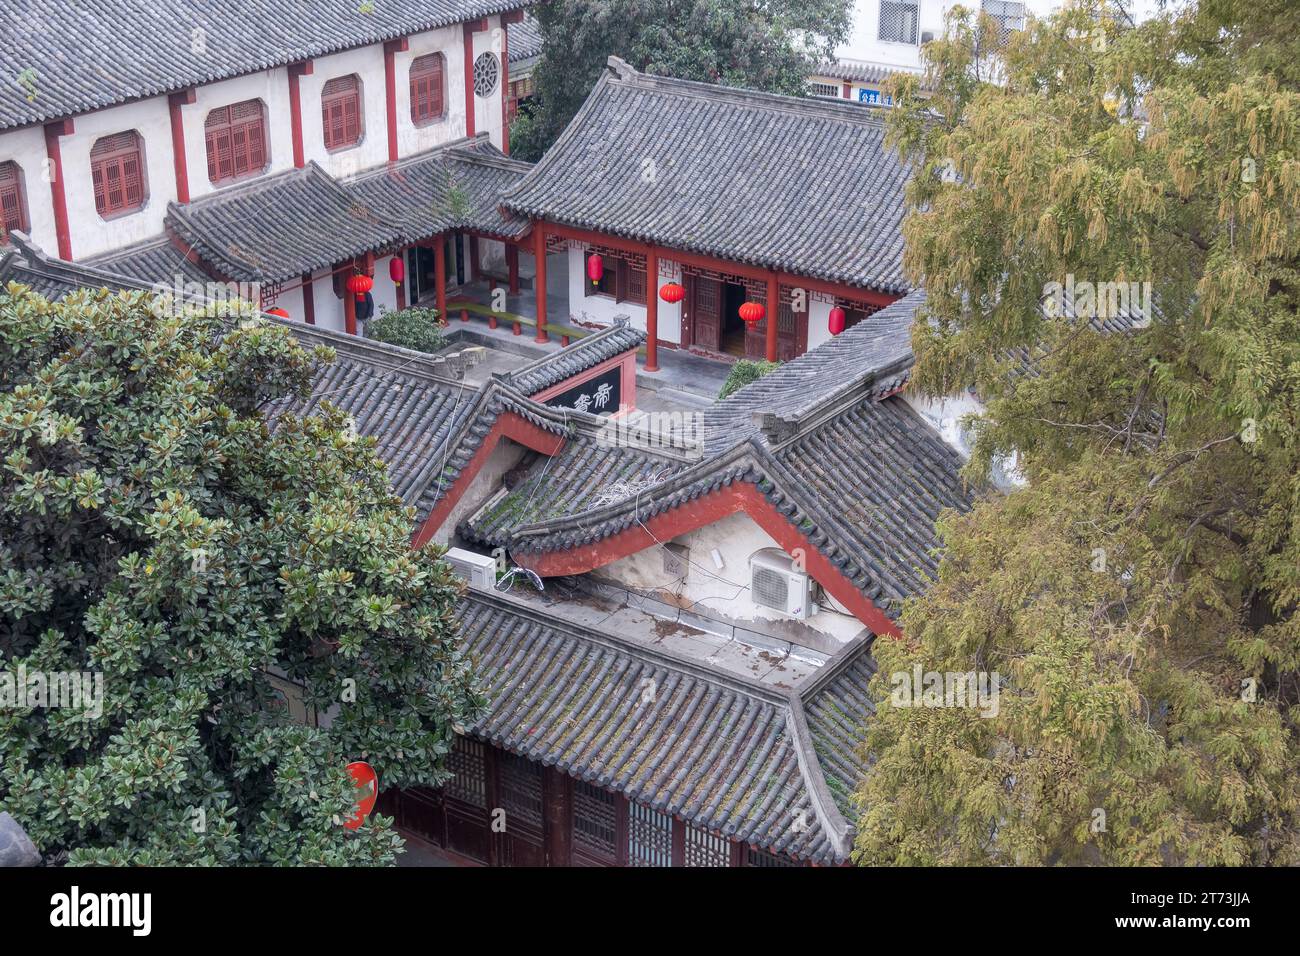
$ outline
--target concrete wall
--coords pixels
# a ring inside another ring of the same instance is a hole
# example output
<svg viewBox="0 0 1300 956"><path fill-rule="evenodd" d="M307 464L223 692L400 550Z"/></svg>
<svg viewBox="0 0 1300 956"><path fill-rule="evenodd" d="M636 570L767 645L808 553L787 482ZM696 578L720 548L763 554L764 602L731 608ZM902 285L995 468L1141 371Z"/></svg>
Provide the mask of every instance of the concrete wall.
<svg viewBox="0 0 1300 956"><path fill-rule="evenodd" d="M769 548L781 550L775 541L746 514L735 514L673 540L689 549L686 577L675 576L664 570L664 548L652 547L607 565L599 570L599 576L629 588L664 591L674 596L672 602L689 610L704 608L720 613L735 621L789 621L793 618L753 603L750 587L749 558L756 553ZM861 631L864 625L855 618L835 612L826 597L818 597L820 610L802 623L841 641L846 641ZM716 568L711 555L713 548L720 552L725 567Z"/></svg>

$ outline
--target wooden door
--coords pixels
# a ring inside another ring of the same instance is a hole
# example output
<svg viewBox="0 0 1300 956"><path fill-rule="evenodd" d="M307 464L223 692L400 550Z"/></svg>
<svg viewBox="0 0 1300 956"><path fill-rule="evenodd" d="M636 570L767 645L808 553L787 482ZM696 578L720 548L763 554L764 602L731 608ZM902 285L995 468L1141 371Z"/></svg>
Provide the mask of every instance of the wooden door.
<svg viewBox="0 0 1300 956"><path fill-rule="evenodd" d="M546 865L544 834L543 766L505 751L495 750L495 756L498 805L504 813L504 829L494 833L496 848L494 863L499 866L538 867Z"/></svg>
<svg viewBox="0 0 1300 956"><path fill-rule="evenodd" d="M692 285L691 306L692 344L701 349L717 352L721 350L721 331L722 287L718 280L694 275Z"/></svg>

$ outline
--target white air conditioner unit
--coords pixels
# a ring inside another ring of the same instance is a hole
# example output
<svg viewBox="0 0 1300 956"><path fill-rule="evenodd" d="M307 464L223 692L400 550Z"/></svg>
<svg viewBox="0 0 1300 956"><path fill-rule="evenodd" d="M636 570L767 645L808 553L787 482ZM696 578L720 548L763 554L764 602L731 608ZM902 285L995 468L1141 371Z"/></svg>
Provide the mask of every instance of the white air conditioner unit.
<svg viewBox="0 0 1300 956"><path fill-rule="evenodd" d="M496 562L494 558L457 548L453 548L446 551L445 558L452 566L457 575L466 579L474 589L492 590L496 582Z"/></svg>
<svg viewBox="0 0 1300 956"><path fill-rule="evenodd" d="M795 570L793 560L783 553L761 552L751 557L750 562L752 598L757 605L775 610L802 620L816 613L817 608L813 601L813 582L808 574Z"/></svg>

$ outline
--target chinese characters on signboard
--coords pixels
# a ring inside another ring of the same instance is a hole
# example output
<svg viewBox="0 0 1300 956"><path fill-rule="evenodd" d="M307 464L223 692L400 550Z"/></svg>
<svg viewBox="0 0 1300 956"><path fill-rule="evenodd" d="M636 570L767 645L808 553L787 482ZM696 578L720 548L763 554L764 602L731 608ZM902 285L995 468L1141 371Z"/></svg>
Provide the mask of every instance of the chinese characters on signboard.
<svg viewBox="0 0 1300 956"><path fill-rule="evenodd" d="M615 366L607 371L546 400L546 404L555 408L563 408L601 415L612 415L619 411L621 399L622 366Z"/></svg>

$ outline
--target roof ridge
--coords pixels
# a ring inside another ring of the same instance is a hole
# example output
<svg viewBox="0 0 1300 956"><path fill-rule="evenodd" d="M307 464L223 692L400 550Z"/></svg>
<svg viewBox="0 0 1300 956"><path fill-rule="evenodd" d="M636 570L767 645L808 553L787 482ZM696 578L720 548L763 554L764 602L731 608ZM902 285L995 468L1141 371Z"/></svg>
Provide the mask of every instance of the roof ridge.
<svg viewBox="0 0 1300 956"><path fill-rule="evenodd" d="M739 105L754 108L762 108L803 115L820 115L824 118L840 120L858 125L884 129L883 113L863 109L861 105L850 101L838 101L817 97L801 97L721 84L715 84L637 71L620 58L613 56L609 57L607 74L613 83L676 95L714 100L735 101Z"/></svg>

